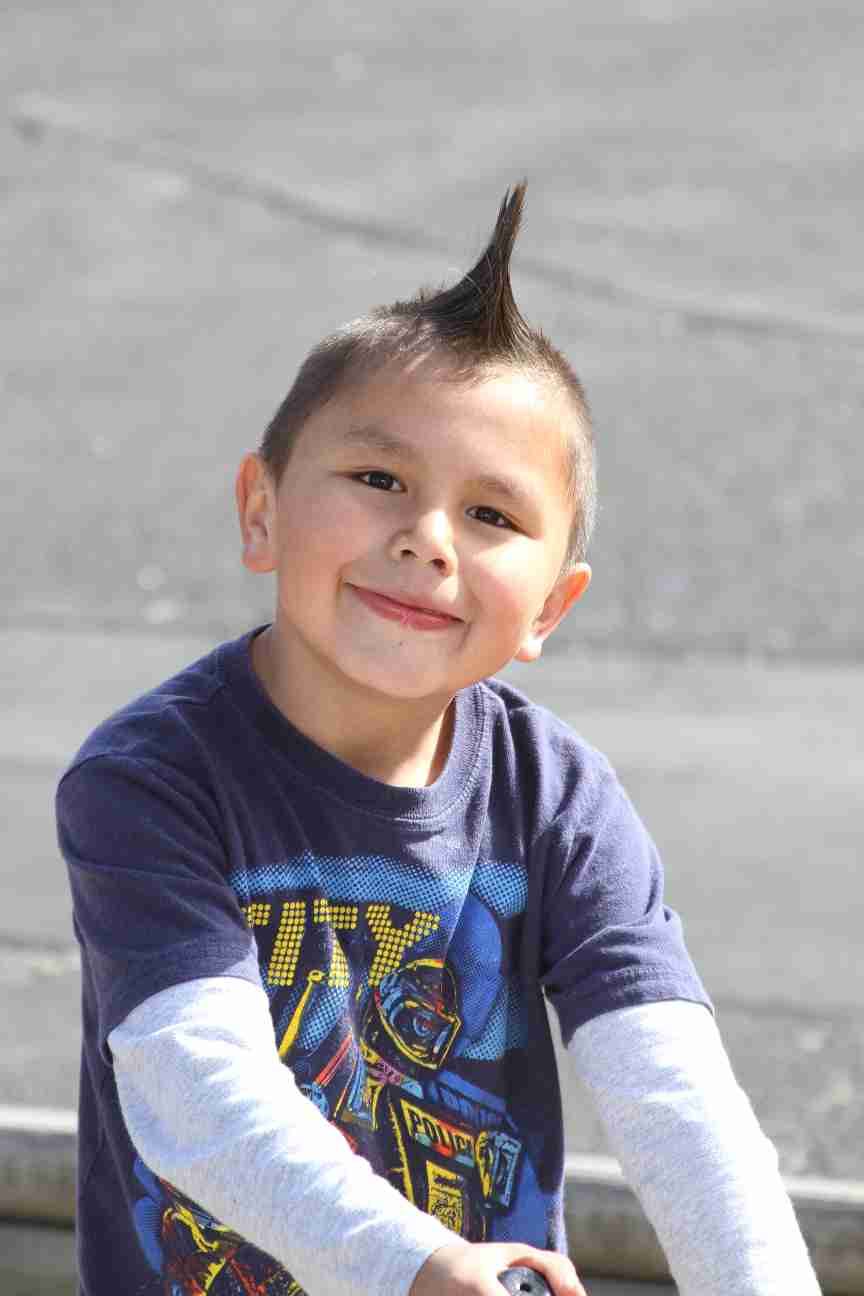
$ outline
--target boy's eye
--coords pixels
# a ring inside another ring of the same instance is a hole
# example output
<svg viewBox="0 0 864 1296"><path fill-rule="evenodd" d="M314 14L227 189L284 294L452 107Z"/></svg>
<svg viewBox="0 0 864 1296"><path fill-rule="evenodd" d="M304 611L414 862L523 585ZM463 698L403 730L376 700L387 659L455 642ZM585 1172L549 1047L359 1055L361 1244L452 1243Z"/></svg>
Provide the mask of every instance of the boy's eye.
<svg viewBox="0 0 864 1296"><path fill-rule="evenodd" d="M357 474L357 479L376 489L386 491L400 491L404 489L401 484L392 474L379 470L372 470Z"/></svg>
<svg viewBox="0 0 864 1296"><path fill-rule="evenodd" d="M515 529L513 523L504 515L497 510L487 506L473 506L467 510L469 515L481 522L497 527Z"/></svg>

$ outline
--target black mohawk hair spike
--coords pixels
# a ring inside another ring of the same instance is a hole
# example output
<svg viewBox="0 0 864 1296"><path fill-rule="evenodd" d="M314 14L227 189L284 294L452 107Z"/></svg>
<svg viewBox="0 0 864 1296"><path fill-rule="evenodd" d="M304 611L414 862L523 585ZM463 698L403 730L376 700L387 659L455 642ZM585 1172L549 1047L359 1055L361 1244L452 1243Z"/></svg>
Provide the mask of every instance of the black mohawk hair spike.
<svg viewBox="0 0 864 1296"><path fill-rule="evenodd" d="M511 286L509 262L520 229L527 186L525 180L506 190L489 243L473 268L449 289L422 290L408 299L377 307L323 339L309 352L284 400L265 431L259 452L278 484L302 428L313 415L344 388L363 381L388 364L403 365L430 357L456 361L453 365L438 366L432 375L437 381L481 381L500 367L521 370L569 397L574 417L568 452L569 489L575 502L567 562L581 560L585 554L595 512L594 455L590 412L580 380L567 359L540 330L533 329L518 311Z"/></svg>
<svg viewBox="0 0 864 1296"><path fill-rule="evenodd" d="M433 324L438 335L457 345L461 341L494 357L519 359L529 341L531 331L516 305L510 281L510 264L513 248L521 225L526 185L525 180L505 193L490 241L474 267L453 287L430 295L424 294L419 316Z"/></svg>

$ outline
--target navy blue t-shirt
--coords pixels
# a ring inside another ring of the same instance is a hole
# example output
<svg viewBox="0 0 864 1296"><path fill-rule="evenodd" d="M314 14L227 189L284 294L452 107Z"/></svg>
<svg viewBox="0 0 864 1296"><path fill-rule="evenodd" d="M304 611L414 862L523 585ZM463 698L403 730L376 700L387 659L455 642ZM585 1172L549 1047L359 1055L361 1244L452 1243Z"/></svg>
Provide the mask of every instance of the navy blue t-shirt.
<svg viewBox="0 0 864 1296"><path fill-rule="evenodd" d="M59 838L69 869L83 973L83 1043L80 1100L78 1235L81 1291L85 1296L292 1293L298 1290L282 1267L145 1167L131 1143L120 1112L107 1037L132 1009L162 989L191 979L228 974L262 983L269 998L276 1044L303 1091L355 1149L414 1202L469 1240L514 1241L563 1250L563 1137L559 1086L544 997L555 1006L565 1043L580 1024L611 1009L664 999L708 1000L683 943L680 921L664 904L662 870L655 848L607 761L549 712L498 680L483 681L457 695L452 750L440 778L429 788L392 787L367 777L311 742L273 706L251 668L252 633L223 646L111 717L83 745L57 791Z"/></svg>

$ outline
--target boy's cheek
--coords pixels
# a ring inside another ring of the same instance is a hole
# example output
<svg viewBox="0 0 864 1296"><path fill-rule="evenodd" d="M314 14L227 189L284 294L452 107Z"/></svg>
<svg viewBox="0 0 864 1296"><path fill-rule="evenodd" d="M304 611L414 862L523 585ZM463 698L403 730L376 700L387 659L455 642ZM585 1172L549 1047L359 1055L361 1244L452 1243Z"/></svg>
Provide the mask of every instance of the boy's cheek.
<svg viewBox="0 0 864 1296"><path fill-rule="evenodd" d="M531 622L544 604L547 592L546 585L542 579L542 571L537 562L522 562L517 565L505 561L493 562L486 565L483 575L484 589L484 599L488 607L493 608L500 618L512 621Z"/></svg>
<svg viewBox="0 0 864 1296"><path fill-rule="evenodd" d="M304 503L300 508L296 508L280 529L281 548L285 565L325 568L337 566L363 547L364 530L362 513L325 493L312 502Z"/></svg>

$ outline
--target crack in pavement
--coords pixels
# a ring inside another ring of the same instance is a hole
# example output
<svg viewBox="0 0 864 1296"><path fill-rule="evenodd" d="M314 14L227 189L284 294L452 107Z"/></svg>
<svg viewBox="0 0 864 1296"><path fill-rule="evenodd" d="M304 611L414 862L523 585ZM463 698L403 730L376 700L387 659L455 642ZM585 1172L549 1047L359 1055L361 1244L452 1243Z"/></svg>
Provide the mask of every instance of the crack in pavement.
<svg viewBox="0 0 864 1296"><path fill-rule="evenodd" d="M302 195L276 182L211 164L178 149L167 149L147 142L124 139L79 120L72 104L30 96L14 103L8 120L20 136L35 145L47 134L60 134L99 146L119 160L144 167L171 171L175 176L230 199L252 202L276 214L287 215L318 230L400 248L449 252L448 242L406 226L344 212ZM714 305L687 294L661 295L601 276L591 276L520 253L519 272L536 281L615 305L636 305L676 317L681 328L695 332L735 332L794 339L830 338L840 343L857 344L864 336L864 321L803 309L779 313L775 308L749 303L745 306Z"/></svg>

